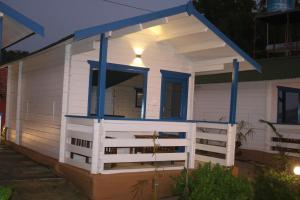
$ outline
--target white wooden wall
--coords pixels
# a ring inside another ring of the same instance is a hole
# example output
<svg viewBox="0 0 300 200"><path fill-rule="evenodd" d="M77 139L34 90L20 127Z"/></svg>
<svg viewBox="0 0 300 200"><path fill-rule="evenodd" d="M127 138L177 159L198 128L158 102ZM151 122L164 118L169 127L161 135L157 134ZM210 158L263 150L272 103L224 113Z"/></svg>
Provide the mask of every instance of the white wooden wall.
<svg viewBox="0 0 300 200"><path fill-rule="evenodd" d="M287 80L275 80L269 81L243 82L239 83L238 94L237 119L238 121L243 120L250 123L250 127L254 127L255 133L253 137L249 137L247 142L243 146L242 148L270 152L270 139L272 132L267 126L259 122L260 119L264 119L274 123L277 122L277 86L283 86L296 88L300 88L300 79L291 79ZM228 119L229 111L230 91L231 83L220 83L218 84L204 84L195 86L194 113L194 119L199 120L205 120L214 121L219 120L222 116L224 121Z"/></svg>
<svg viewBox="0 0 300 200"><path fill-rule="evenodd" d="M18 76L18 66L17 64L15 65L10 65L8 71L8 78L7 83L8 87L7 94L7 99L6 104L7 102L6 108L7 106L6 113L6 125L9 127L8 132L8 137L7 139L14 142L16 138L16 120L17 96Z"/></svg>
<svg viewBox="0 0 300 200"><path fill-rule="evenodd" d="M21 77L20 108L19 119L20 129L20 145L54 158L58 158L59 152L59 143L61 119L63 81L64 71L64 45L60 45L22 60L23 66ZM19 67L18 62L10 67L11 73L8 81L9 87L9 112L9 121L8 125L9 129L9 139L15 143L16 131L17 102L18 74Z"/></svg>
<svg viewBox="0 0 300 200"><path fill-rule="evenodd" d="M156 42L155 37L142 31L141 32L135 33L119 38L109 40L108 62L113 63L136 66L134 62L135 56L135 52L134 50L138 48L143 49L142 58L143 63L141 67L145 66L150 69L148 76L147 99L147 105L146 116L147 118L158 119L160 110L160 98L161 76L160 70L167 70L180 72L191 73L191 70L189 64L184 57L179 56L174 52L173 48L163 43ZM94 60L98 61L99 57L99 42L97 42L95 46L96 49L84 53L80 53L72 56L71 76L70 85L69 114L83 115L87 115L88 93L89 65L86 60ZM189 87L189 101L188 118L192 119L193 96L194 74L191 75Z"/></svg>
<svg viewBox="0 0 300 200"><path fill-rule="evenodd" d="M135 102L136 104L136 92L135 88L142 88L144 83L143 75L139 75L112 87L111 87L107 89L105 107L105 114L110 115L118 115L125 116L131 118L139 118L141 115L141 108L137 108Z"/></svg>
<svg viewBox="0 0 300 200"><path fill-rule="evenodd" d="M249 82L247 83L239 83L238 94L237 117L237 121L244 120L250 123L250 126L255 128L255 134L253 138L249 138L247 143L242 147L247 149L264 150L264 145L266 126L258 122L259 119L265 119L266 115L266 82ZM230 93L231 83L222 83L220 84L207 84L195 86L194 113L194 119L199 120L218 121L221 117L223 121L228 121L230 104Z"/></svg>

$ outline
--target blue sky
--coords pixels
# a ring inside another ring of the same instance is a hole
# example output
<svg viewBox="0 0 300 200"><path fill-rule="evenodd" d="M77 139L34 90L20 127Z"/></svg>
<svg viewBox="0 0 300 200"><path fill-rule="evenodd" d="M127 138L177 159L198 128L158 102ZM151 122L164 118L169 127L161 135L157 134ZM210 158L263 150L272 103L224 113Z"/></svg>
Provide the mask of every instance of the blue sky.
<svg viewBox="0 0 300 200"><path fill-rule="evenodd" d="M104 0L1 0L3 2L44 26L46 33L45 37L34 36L12 47L11 49L20 49L30 51L35 51L68 35L75 31L83 28L114 21L147 13L151 12L146 10L155 11L180 5L185 3L189 0L110 0L114 2L137 7L142 9L132 8L111 3Z"/></svg>

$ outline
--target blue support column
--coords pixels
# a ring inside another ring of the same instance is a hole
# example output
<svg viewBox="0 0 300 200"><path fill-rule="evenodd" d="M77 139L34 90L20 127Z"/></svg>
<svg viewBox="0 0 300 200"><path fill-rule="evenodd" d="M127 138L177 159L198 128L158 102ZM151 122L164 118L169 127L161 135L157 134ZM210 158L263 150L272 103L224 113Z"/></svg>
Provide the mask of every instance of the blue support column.
<svg viewBox="0 0 300 200"><path fill-rule="evenodd" d="M98 80L98 106L97 110L98 120L103 119L104 117L105 98L106 82L106 78L107 60L108 40L109 39L105 36L105 32L101 34L100 43L99 61Z"/></svg>
<svg viewBox="0 0 300 200"><path fill-rule="evenodd" d="M232 78L231 93L230 108L229 123L232 125L236 123L236 119L237 101L238 83L238 77L239 67L239 63L235 58L233 61L233 71Z"/></svg>
<svg viewBox="0 0 300 200"><path fill-rule="evenodd" d="M3 16L0 16L0 63L2 63L2 54L3 40Z"/></svg>

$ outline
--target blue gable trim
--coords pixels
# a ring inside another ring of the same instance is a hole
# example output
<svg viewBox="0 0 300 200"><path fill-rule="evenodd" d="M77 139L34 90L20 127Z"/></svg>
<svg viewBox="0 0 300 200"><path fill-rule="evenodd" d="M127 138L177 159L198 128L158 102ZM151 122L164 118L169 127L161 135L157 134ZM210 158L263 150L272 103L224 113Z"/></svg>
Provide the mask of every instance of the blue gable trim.
<svg viewBox="0 0 300 200"><path fill-rule="evenodd" d="M189 14L194 16L205 25L213 32L223 40L229 46L239 54L247 61L255 67L255 69L261 73L261 65L259 64L246 53L240 48L231 40L215 26L203 15L198 11L195 8L192 1L188 2L187 11Z"/></svg>
<svg viewBox="0 0 300 200"><path fill-rule="evenodd" d="M187 4L172 8L160 11L123 20L106 24L85 29L74 32L74 39L79 40L83 39L99 34L130 26L138 24L147 22L158 19L186 12L190 15L192 15L205 25L214 33L219 37L229 46L244 58L248 62L258 71L261 72L261 65L259 64L240 48L232 41L225 35L215 26L203 15L197 10L195 8L192 1L189 1Z"/></svg>
<svg viewBox="0 0 300 200"><path fill-rule="evenodd" d="M28 28L34 32L42 36L44 36L44 29L42 26L35 22L30 19L12 8L2 2L0 2L0 11L6 15L13 19L24 26Z"/></svg>
<svg viewBox="0 0 300 200"><path fill-rule="evenodd" d="M181 6L180 6L152 13L139 16L122 20L110 23L97 26L81 30L75 32L74 35L75 40L79 40L87 38L98 34L103 33L114 30L123 28L141 23L143 23L169 16L175 15L181 13L186 12L186 6L188 5L183 5Z"/></svg>

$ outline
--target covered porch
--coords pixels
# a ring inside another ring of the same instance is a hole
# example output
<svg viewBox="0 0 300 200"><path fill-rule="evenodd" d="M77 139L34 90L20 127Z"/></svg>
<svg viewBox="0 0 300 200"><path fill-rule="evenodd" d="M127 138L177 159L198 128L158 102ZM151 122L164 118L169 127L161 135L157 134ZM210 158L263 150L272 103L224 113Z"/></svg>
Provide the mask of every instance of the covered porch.
<svg viewBox="0 0 300 200"><path fill-rule="evenodd" d="M210 162L217 163L227 166L234 166L236 127L236 113L238 74L239 70L260 70L260 66L231 41L194 8L190 1L189 4L137 17L86 29L75 32L73 42L66 45L63 105L59 160L87 170L94 174L101 173L114 173L137 172L160 170L171 170L187 168L194 168L198 162ZM193 116L194 92L194 78L197 73L213 73L232 72L232 81L229 116L228 122L218 122L196 121ZM124 109L135 104L135 112L128 112L133 109ZM124 93L125 84L130 90ZM136 91L134 99L130 91ZM79 85L77 76L81 78Z"/></svg>

